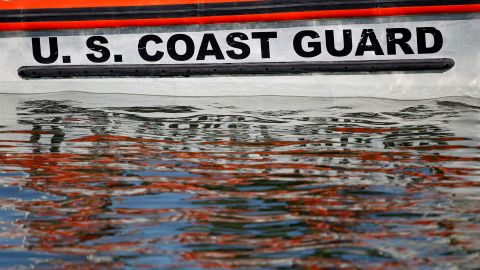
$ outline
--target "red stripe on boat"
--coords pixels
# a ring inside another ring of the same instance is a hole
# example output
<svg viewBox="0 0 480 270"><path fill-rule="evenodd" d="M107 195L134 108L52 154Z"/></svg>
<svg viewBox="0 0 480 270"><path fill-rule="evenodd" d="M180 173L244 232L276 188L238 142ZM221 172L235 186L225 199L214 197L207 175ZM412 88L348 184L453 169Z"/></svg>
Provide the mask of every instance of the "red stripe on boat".
<svg viewBox="0 0 480 270"><path fill-rule="evenodd" d="M263 14L241 15L217 16L194 17L174 18L140 19L112 20L67 21L31 22L5 23L0 23L0 31L37 30L104 28L127 27L157 26L174 25L203 24L226 23L273 21L304 20L311 19L342 18L371 17L413 15L465 13L473 13L480 12L480 4L468 4L464 5L428 6L412 7L371 8L367 9L337 10L310 11L300 12L290 12Z"/></svg>
<svg viewBox="0 0 480 270"><path fill-rule="evenodd" d="M134 1L130 0L103 0L99 1L85 0L64 0L58 1L52 0L48 1L44 0L18 0L2 1L0 0L0 10L38 9L47 9L70 8L108 7L115 7L138 6L156 6L171 5L194 4L222 3L237 2L255 2L260 0L138 0Z"/></svg>

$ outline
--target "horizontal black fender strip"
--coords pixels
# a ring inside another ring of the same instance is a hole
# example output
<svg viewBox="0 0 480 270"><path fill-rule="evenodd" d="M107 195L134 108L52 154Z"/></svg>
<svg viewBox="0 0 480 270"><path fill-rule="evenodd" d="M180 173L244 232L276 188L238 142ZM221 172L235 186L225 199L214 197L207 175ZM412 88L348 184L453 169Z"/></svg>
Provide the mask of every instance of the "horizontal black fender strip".
<svg viewBox="0 0 480 270"><path fill-rule="evenodd" d="M364 72L377 72L416 71L420 72L427 71L446 71L452 68L455 63L453 59L447 58L437 58L433 59L384 60L352 61L327 61L305 62L282 62L260 63L227 63L205 64L141 64L129 65L125 64L121 65L56 65L34 66L23 66L18 69L19 76L25 79L60 78L110 77L178 77L224 75L280 75L314 73L341 73Z"/></svg>

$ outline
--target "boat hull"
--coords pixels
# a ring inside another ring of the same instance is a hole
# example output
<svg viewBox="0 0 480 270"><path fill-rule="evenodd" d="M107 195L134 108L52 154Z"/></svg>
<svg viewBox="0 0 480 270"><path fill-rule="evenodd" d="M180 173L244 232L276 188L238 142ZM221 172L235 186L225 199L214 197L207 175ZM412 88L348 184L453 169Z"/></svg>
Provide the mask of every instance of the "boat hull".
<svg viewBox="0 0 480 270"><path fill-rule="evenodd" d="M0 77L0 93L41 93L65 91L182 96L223 96L268 95L333 97L370 97L404 99L422 99L455 96L480 97L480 36L480 16L473 14L453 14L449 15L434 15L341 19L330 19L261 23L247 23L129 28L116 28L73 30L56 30L29 32L2 32L0 39L0 57L4 63ZM191 38L193 51L189 59L188 41L171 42L174 36ZM276 37L255 37L255 33L276 33ZM438 66L429 66L428 61L437 61ZM171 44L180 49L171 53ZM235 33L237 37L228 41L228 36ZM441 34L441 40L436 39L436 30ZM404 29L392 35L392 29ZM391 38L398 40L392 46Z"/></svg>

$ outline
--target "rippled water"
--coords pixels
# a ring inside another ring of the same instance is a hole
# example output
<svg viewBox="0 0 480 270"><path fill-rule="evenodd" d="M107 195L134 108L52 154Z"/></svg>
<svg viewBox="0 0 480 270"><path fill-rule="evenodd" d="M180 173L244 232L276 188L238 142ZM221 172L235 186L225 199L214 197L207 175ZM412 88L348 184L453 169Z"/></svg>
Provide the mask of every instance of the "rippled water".
<svg viewBox="0 0 480 270"><path fill-rule="evenodd" d="M0 168L0 268L71 269L155 269L302 268L313 269L336 268L401 269L409 268L472 269L480 268L480 100L464 98L418 101L260 97L238 98L182 98L64 93L44 95L0 95Z"/></svg>

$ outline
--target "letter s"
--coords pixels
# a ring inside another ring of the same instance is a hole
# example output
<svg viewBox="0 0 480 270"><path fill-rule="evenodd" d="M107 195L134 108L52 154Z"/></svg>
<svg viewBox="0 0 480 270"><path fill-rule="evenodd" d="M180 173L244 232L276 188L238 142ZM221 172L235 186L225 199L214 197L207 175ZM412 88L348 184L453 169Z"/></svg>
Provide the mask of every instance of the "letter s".
<svg viewBox="0 0 480 270"><path fill-rule="evenodd" d="M246 34L240 32L236 32L228 35L226 39L227 44L232 47L241 51L240 53L237 53L233 50L227 50L226 52L228 56L232 59L238 60L247 58L250 54L250 47L246 44L240 41L235 40L235 39L244 40L248 40L248 38Z"/></svg>
<svg viewBox="0 0 480 270"><path fill-rule="evenodd" d="M89 49L95 52L99 52L102 56L95 56L94 52L86 55L89 60L94 63L102 63L107 61L110 57L110 53L109 49L104 46L102 46L95 43L106 44L108 44L108 40L105 37L101 36L92 36L87 39L86 44Z"/></svg>

